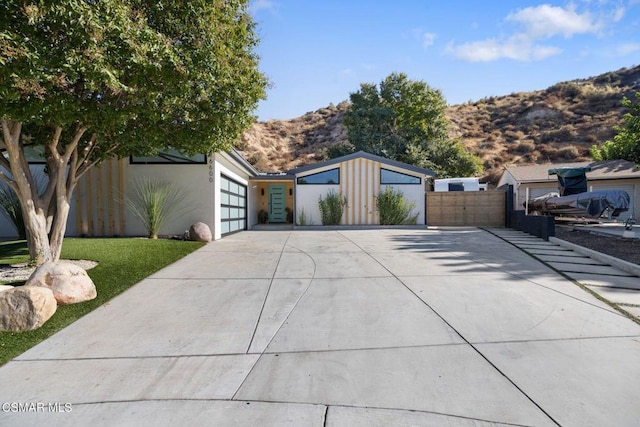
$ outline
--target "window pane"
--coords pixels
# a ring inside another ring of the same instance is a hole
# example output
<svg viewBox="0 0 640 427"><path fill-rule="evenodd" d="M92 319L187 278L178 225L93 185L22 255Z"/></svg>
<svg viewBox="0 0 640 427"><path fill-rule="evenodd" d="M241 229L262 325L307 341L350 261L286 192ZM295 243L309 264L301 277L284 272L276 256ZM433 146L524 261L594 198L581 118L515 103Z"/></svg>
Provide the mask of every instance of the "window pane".
<svg viewBox="0 0 640 427"><path fill-rule="evenodd" d="M335 168L337 169L333 169L297 178L297 184L340 184L339 174L340 176L340 168Z"/></svg>
<svg viewBox="0 0 640 427"><path fill-rule="evenodd" d="M226 205L230 204L229 203L229 195L226 193L221 193L221 204Z"/></svg>
<svg viewBox="0 0 640 427"><path fill-rule="evenodd" d="M386 169L381 169L381 184L421 184L421 178L390 170Z"/></svg>
<svg viewBox="0 0 640 427"><path fill-rule="evenodd" d="M130 163L153 164L206 164L206 156L203 154L198 154L193 156L189 156L172 149L160 151L156 156L145 157L147 156L131 156Z"/></svg>
<svg viewBox="0 0 640 427"><path fill-rule="evenodd" d="M221 225L221 232L222 234L227 233L230 231L229 224L228 222L222 222Z"/></svg>

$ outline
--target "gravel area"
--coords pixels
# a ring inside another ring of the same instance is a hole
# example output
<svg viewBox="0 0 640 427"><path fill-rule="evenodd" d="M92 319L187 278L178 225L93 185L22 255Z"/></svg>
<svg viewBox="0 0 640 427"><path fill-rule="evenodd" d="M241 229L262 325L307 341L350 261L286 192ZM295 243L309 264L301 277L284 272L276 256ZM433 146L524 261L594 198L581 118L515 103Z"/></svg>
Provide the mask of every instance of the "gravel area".
<svg viewBox="0 0 640 427"><path fill-rule="evenodd" d="M35 266L31 266L25 263L20 264L10 265L0 265L0 282L22 282L28 279L35 269ZM93 268L99 263L94 261L84 260L66 260L77 265L86 270Z"/></svg>
<svg viewBox="0 0 640 427"><path fill-rule="evenodd" d="M640 265L640 239L611 236L578 229L570 226L556 226L555 237L617 258Z"/></svg>

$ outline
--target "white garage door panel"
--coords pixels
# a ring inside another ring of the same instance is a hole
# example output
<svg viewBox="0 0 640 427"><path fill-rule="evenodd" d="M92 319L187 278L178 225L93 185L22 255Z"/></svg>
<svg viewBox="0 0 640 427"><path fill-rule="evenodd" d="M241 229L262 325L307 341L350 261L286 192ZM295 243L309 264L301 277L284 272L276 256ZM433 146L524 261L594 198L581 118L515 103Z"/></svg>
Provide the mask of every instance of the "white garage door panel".
<svg viewBox="0 0 640 427"><path fill-rule="evenodd" d="M247 229L246 221L247 215L246 207L247 187L223 175L221 175L221 230L221 234L223 235Z"/></svg>

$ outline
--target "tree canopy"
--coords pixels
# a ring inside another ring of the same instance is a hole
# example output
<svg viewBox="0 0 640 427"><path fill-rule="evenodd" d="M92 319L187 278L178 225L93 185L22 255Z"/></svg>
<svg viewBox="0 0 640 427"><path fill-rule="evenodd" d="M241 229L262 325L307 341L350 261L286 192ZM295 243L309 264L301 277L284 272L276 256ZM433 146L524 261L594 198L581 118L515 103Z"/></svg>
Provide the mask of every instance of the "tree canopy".
<svg viewBox="0 0 640 427"><path fill-rule="evenodd" d="M441 177L460 176L472 176L481 172L481 164L479 159L467 151L459 140L451 140L448 136L449 121L445 117L446 102L440 91L432 88L423 81L411 81L404 73L392 73L378 85L366 83L360 85L360 90L350 95L351 106L345 115L344 124L347 129L349 144L331 151L329 155L333 157L361 150L402 162L432 169Z"/></svg>
<svg viewBox="0 0 640 427"><path fill-rule="evenodd" d="M230 149L254 118L252 114L259 100L264 98L267 81L258 69L258 58L254 52L258 39L254 32L254 24L247 10L247 0L205 0L196 2L133 0L73 0L24 2L8 0L0 3L0 115L2 130L0 165L0 178L16 192L23 208L32 254L43 252L39 259L52 258L50 246L58 247L64 233L69 200L79 177L93 165L110 156L151 155L162 149L172 148L191 154ZM46 160L49 182L42 194L38 194L23 151L29 146L40 146Z"/></svg>
<svg viewBox="0 0 640 427"><path fill-rule="evenodd" d="M640 92L635 92L636 101L634 102L625 97L622 99L622 105L629 110L624 116L625 123L623 127L616 127L617 133L612 140L607 141L600 146L595 145L591 147L590 153L595 160L609 160L622 159L630 161L640 165Z"/></svg>

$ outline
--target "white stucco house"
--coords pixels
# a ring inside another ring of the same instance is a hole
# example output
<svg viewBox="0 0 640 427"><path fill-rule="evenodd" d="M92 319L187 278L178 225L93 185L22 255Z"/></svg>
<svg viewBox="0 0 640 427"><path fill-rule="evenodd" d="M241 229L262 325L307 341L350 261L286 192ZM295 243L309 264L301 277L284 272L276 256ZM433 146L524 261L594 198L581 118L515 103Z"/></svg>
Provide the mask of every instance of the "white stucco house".
<svg viewBox="0 0 640 427"><path fill-rule="evenodd" d="M318 200L332 190L346 197L347 202L341 224L346 225L373 225L380 224L375 199L381 191L387 187L391 187L403 193L405 200L415 205L414 212L418 214L417 224L425 224L426 214L426 180L435 176L433 171L384 158L361 151L355 153L312 165L297 168L287 172L295 181L294 211L297 219L303 210L313 224L320 224L321 217Z"/></svg>
<svg viewBox="0 0 640 427"><path fill-rule="evenodd" d="M66 236L146 236L146 230L133 214L125 201L133 196L137 180L145 178L171 183L184 193L186 212L172 220L159 234L181 236L194 222L204 222L211 228L214 239L219 239L229 234L250 229L264 218L271 224L290 224L299 223L298 215L304 210L310 223L321 225L318 199L333 190L347 198L347 205L341 223L345 225L379 225L379 217L375 207L375 199L382 189L390 186L402 192L407 200L415 205L418 224L425 224L425 202L426 180L436 174L432 171L361 152L276 174L260 173L235 150L208 155L184 156L177 152L164 152L154 157L133 157L107 160L81 178L75 191L67 225ZM15 238L18 234L8 219L1 217L0 222L0 238ZM42 173L45 165L35 157L31 165L33 171Z"/></svg>
<svg viewBox="0 0 640 427"><path fill-rule="evenodd" d="M608 190L623 190L629 194L631 201L629 210L621 214L617 219L623 221L630 217L635 218L640 212L640 171L634 163L626 160L609 160L601 161L536 165L528 166L510 166L506 167L498 183L498 187L507 184L513 185L514 199L514 209L522 209L528 195L529 199L537 197L553 191L558 191L557 179L556 175L549 175L548 170L553 168L590 166L592 170L586 173L589 191Z"/></svg>
<svg viewBox="0 0 640 427"><path fill-rule="evenodd" d="M172 220L160 233L164 235L181 235L194 223L200 221L208 224L215 239L234 232L244 230L250 226L248 216L252 207L249 192L249 179L259 174L240 154L233 150L210 155L184 156L176 152L165 152L155 157L132 157L121 159L111 159L92 169L80 180L74 193L66 231L66 236L146 236L146 230L127 206L125 199L133 196L136 183L141 177L166 182L170 182L185 194L185 209L182 215ZM0 221L0 238L17 238L17 232L6 218L2 217ZM36 173L41 173L45 165L34 158L30 168Z"/></svg>

